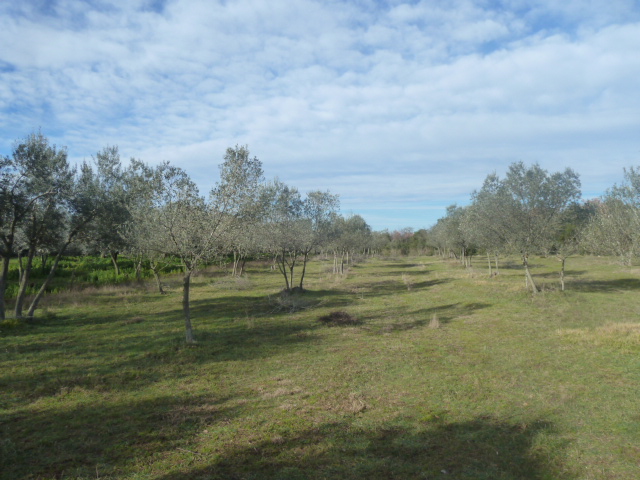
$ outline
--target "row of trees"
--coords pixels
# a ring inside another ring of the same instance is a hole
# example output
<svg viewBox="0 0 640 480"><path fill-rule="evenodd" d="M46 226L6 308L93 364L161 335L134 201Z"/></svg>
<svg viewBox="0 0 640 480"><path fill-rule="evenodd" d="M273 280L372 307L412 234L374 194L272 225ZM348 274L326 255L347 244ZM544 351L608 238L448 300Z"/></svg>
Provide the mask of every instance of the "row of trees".
<svg viewBox="0 0 640 480"><path fill-rule="evenodd" d="M127 167L122 165L117 147L107 147L77 168L72 168L68 162L66 150L50 144L42 133L34 133L17 143L11 155L0 159L0 255L3 261L0 276L0 320L6 316L6 297L10 262L17 258L19 267L18 292L15 304L15 316L31 318L56 271L60 259L71 246L87 254L101 253L111 258L117 275L119 254L124 253L136 259L139 273L143 265L149 265L162 294L160 275L163 269L178 260L183 270L183 304L187 341L193 341L190 318L189 297L192 274L201 266L222 256L233 256L233 274L241 275L246 259L269 255L283 276L286 290L303 289L307 262L313 251L333 252L335 272L344 272L344 265L354 253L371 247L372 231L362 217L356 215L345 218L339 214L339 197L329 192L316 191L303 195L297 189L277 180L265 181L261 162L243 146L228 149L220 166L219 181L206 197L202 195L185 170L165 162L154 167L133 158ZM25 311L25 301L35 255L51 261L49 274Z"/></svg>
<svg viewBox="0 0 640 480"><path fill-rule="evenodd" d="M333 272L344 273L344 266L357 252L430 253L454 256L467 266L476 253L486 253L490 274L500 255L518 253L522 259L527 286L538 292L528 264L531 254L556 255L562 263L561 275L563 279L565 258L577 252L619 255L627 265L640 251L640 170L626 169L624 182L611 188L601 199L580 203L580 177L570 169L551 174L537 165L511 164L504 178L490 174L465 208L453 205L431 229L373 232L362 216L340 216L338 195L316 190L305 195L277 179L265 181L261 162L242 145L226 150L215 187L204 197L185 170L165 162L154 167L134 158L124 167L116 147L107 147L74 169L69 165L66 150L50 144L43 134L35 132L16 144L11 156L0 157L0 320L5 318L10 262L17 260L19 271L14 314L18 318L32 318L64 254L72 246L83 253L108 255L118 273L118 257L122 252L136 259L139 273L145 264L153 273L162 294L161 271L178 260L183 272L183 309L188 343L193 341L190 318L189 297L192 275L200 266L221 257L233 256L233 275L241 275L247 259L268 255L283 277L286 290L303 290L307 261L314 251L333 255ZM35 256L49 266L49 274L26 305Z"/></svg>
<svg viewBox="0 0 640 480"><path fill-rule="evenodd" d="M490 275L497 272L499 255L519 254L522 259L526 284L535 294L538 290L529 269L529 259L532 254L555 255L561 263L560 279L564 290L564 270L566 258L576 253L609 254L618 255L626 265L640 252L640 171L633 169L625 170L623 184L614 186L600 198L584 202L580 201L580 183L578 175L571 169L551 174L536 164L529 167L520 162L511 165L503 179L492 173L485 180L480 190L473 192L470 204L464 207L453 205L448 207L446 215L425 233L426 243L443 256L454 256L468 267L474 254L481 253L486 254ZM492 259L496 270L492 273Z"/></svg>

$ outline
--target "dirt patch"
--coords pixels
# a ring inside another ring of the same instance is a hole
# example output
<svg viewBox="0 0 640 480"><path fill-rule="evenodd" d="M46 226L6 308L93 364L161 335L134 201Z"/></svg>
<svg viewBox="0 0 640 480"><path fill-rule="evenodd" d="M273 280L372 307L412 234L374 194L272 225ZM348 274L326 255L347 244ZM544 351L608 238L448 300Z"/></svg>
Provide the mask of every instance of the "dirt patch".
<svg viewBox="0 0 640 480"><path fill-rule="evenodd" d="M362 322L348 313L343 311L336 311L328 314L319 318L322 323L329 325L357 325Z"/></svg>

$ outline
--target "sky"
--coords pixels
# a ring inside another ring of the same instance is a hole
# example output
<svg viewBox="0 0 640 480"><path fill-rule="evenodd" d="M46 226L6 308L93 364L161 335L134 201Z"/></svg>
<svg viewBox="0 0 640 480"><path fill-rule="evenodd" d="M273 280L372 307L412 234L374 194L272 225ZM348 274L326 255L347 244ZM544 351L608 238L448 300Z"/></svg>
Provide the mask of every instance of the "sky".
<svg viewBox="0 0 640 480"><path fill-rule="evenodd" d="M467 205L470 195L492 171L502 176L512 162L538 163L552 173L570 167L580 174L584 199L594 198L622 179L624 167L640 165L640 0L322 0L1 0L0 5L0 155L10 155L15 142L39 130L58 146L66 146L72 162L88 160L105 146L117 145L124 161L134 157L154 165L166 160L185 169L205 194L218 180L218 167L228 146L244 145L262 161L267 179L276 177L304 193L319 189L340 195L342 214L361 214L374 229L427 228L444 215L448 204Z"/></svg>

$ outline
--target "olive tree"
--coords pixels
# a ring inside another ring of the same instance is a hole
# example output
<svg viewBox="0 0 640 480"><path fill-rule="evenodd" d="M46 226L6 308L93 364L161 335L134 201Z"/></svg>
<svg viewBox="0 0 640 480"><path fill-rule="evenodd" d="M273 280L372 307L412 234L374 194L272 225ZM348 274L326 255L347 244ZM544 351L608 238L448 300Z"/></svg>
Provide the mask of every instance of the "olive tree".
<svg viewBox="0 0 640 480"><path fill-rule="evenodd" d="M123 234L123 228L130 219L128 203L132 201L131 196L132 192L127 187L126 171L122 166L118 146L106 146L92 158L92 165L96 173L96 177L100 183L103 201L108 203L108 208L104 209L91 225L91 234L86 237L85 248L89 253L97 252L110 256L116 277L120 273L118 258L119 254L127 248L127 242Z"/></svg>
<svg viewBox="0 0 640 480"><path fill-rule="evenodd" d="M624 180L622 184L613 186L595 206L595 212L585 230L582 240L582 245L589 251L593 253L619 256L623 264L630 265L633 257L640 254L640 170L632 167L624 170Z"/></svg>
<svg viewBox="0 0 640 480"><path fill-rule="evenodd" d="M561 172L550 174L536 164L527 168L522 162L511 164L504 179L499 181L495 189L495 206L500 216L496 224L500 237L504 239L505 248L521 256L525 273L526 283L534 294L538 291L530 272L529 263L530 255L536 253L546 254L551 251L560 229L564 211L572 203L578 200L580 193L580 183L578 175L572 170L568 168Z"/></svg>
<svg viewBox="0 0 640 480"><path fill-rule="evenodd" d="M71 243L86 241L92 223L99 216L109 209L109 202L105 191L101 188L102 184L99 173L94 171L89 163L83 162L79 172L75 172L72 181L71 186L62 197L62 210L63 214L62 221L63 232L50 247L55 254L49 273L43 282L32 301L26 317L32 318L57 269L60 260Z"/></svg>
<svg viewBox="0 0 640 480"><path fill-rule="evenodd" d="M297 188L291 187L276 179L264 186L261 192L261 203L264 207L263 226L265 239L268 251L273 255L276 264L285 281L285 289L290 292L294 287L294 271L306 246L311 242L313 236L309 220L304 217L304 202Z"/></svg>
<svg viewBox="0 0 640 480"><path fill-rule="evenodd" d="M200 195L197 187L185 171L168 163L164 163L153 170L138 164L138 184L147 184L148 188L144 190L141 198L130 211L132 239L139 249L147 252L149 256L172 256L179 259L183 272L183 290L182 303L187 343L194 343L190 305L190 290L192 276L203 264L224 253L230 248L234 237L248 218L255 216L256 200L254 195L262 176L261 164L256 158L250 159L244 147L229 148L220 167L220 180L207 198Z"/></svg>
<svg viewBox="0 0 640 480"><path fill-rule="evenodd" d="M300 290L304 290L304 280L308 261L310 253L315 249L328 244L332 239L332 230L331 225L333 216L339 211L339 197L328 192L316 191L308 193L303 202L303 214L305 221L304 223L309 232L302 236L301 249L301 253L303 262L299 285Z"/></svg>
<svg viewBox="0 0 640 480"><path fill-rule="evenodd" d="M334 273L344 274L344 265L353 262L354 252L363 250L371 243L372 235L371 227L367 223L361 215L352 215L346 218L334 214L333 223L332 243L334 252L334 265L333 269Z"/></svg>
<svg viewBox="0 0 640 480"><path fill-rule="evenodd" d="M502 184L498 176L494 173L489 175L485 180L481 189L472 193L471 203L465 210L460 226L466 237L474 244L486 252L490 278L493 274L491 256L494 255L495 265L495 274L498 274L498 260L500 253L504 251L507 243L508 224L502 213L502 204L506 202L505 193L502 189Z"/></svg>
<svg viewBox="0 0 640 480"><path fill-rule="evenodd" d="M5 297L8 281L10 259L16 254L16 247L24 247L27 251L27 263L21 273L18 301L16 307L16 315L21 318L24 299L31 269L32 261L38 247L45 241L50 229L56 229L59 212L59 197L68 186L72 175L67 160L66 150L49 144L48 139L40 133L33 133L14 146L11 157L6 156L0 159L0 255L2 259L2 268L0 272L0 319L5 319Z"/></svg>

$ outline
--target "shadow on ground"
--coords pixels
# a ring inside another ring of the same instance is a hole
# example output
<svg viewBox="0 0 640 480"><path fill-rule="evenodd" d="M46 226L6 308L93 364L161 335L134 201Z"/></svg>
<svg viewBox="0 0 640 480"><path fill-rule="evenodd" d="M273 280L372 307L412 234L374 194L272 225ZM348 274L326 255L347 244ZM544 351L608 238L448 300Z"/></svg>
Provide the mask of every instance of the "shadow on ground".
<svg viewBox="0 0 640 480"><path fill-rule="evenodd" d="M478 418L470 421L451 423L429 421L410 426L389 424L370 430L347 423L332 423L273 441L265 441L243 448L227 448L223 454L208 463L204 458L199 463L205 464L160 476L159 480L250 479L322 479L329 478L352 479L443 479L539 480L555 478L570 479L566 474L560 475L551 458L560 458L562 446L556 444L552 448L535 447L537 437L552 437L553 427L550 423L539 421L526 425L518 425L491 418Z"/></svg>
<svg viewBox="0 0 640 480"><path fill-rule="evenodd" d="M236 409L221 406L230 399L211 396L182 396L176 395L122 404L106 404L99 401L69 409L44 409L21 414L0 416L0 425L3 443L0 458L0 479L37 478L95 478L96 465L103 464L116 471L125 469L127 464L184 446L194 434L202 430L203 426L228 421L236 415ZM69 391L65 395L82 395L82 391ZM134 460L132 451L137 452Z"/></svg>
<svg viewBox="0 0 640 480"><path fill-rule="evenodd" d="M598 292L602 293L618 291L631 291L640 290L640 279L634 278L621 278L623 279L605 280L573 280L571 283L571 289L573 290L585 292Z"/></svg>
<svg viewBox="0 0 640 480"><path fill-rule="evenodd" d="M490 304L476 302L474 303L456 303L437 306L430 308L410 311L396 310L393 318L383 319L386 321L382 322L379 316L364 317L358 318L364 322L363 328L378 333L387 333L395 331L403 331L428 326L435 316L439 325L445 325L457 319L469 316L478 310L490 307Z"/></svg>

